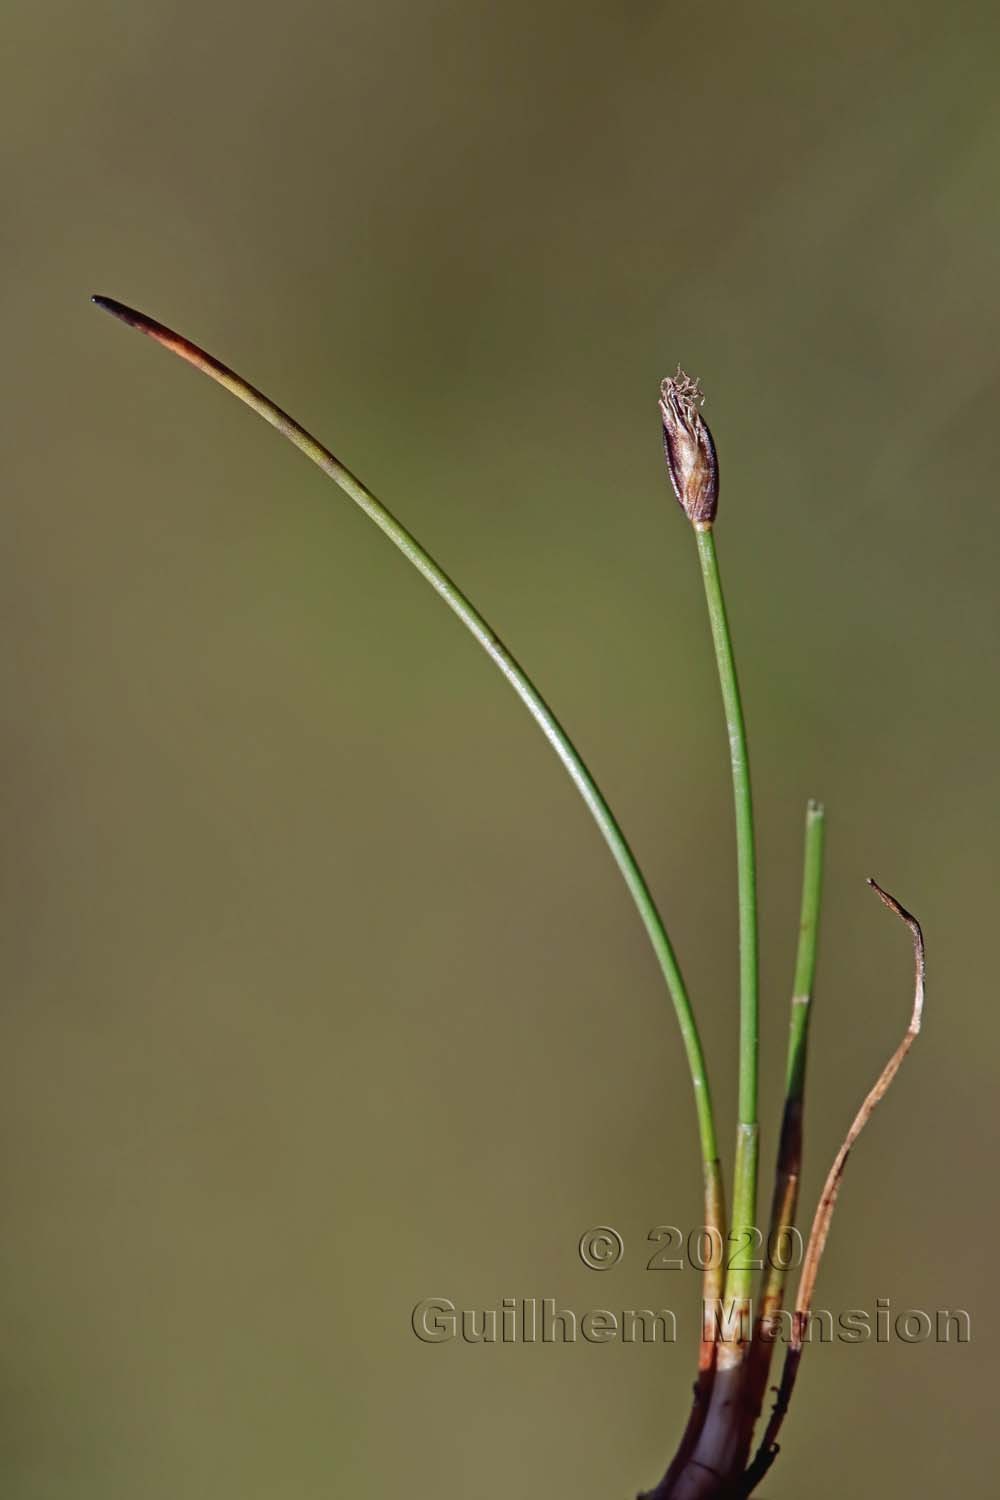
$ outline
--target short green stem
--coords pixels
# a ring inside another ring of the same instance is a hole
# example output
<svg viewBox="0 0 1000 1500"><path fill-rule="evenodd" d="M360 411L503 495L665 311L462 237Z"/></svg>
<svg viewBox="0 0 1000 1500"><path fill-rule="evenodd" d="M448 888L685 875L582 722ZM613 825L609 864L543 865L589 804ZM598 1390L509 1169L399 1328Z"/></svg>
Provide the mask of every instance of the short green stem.
<svg viewBox="0 0 1000 1500"><path fill-rule="evenodd" d="M779 1140L767 1248L768 1252L756 1323L749 1401L755 1415L763 1403L783 1305L788 1270L795 1262L794 1232L800 1187L803 1150L803 1112L809 1027L817 956L825 827L823 806L811 800L806 815L800 917L788 1041L785 1098Z"/></svg>
<svg viewBox="0 0 1000 1500"><path fill-rule="evenodd" d="M825 832L824 808L818 802L809 801L806 816L800 920L794 979L786 1071L786 1099L801 1100L804 1090L809 1025L817 957Z"/></svg>

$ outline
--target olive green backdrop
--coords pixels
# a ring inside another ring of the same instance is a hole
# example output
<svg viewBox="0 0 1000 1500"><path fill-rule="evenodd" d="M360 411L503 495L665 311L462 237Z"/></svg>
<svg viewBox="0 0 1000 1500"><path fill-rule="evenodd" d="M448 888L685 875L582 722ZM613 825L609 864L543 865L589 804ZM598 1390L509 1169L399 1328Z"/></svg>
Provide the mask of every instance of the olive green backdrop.
<svg viewBox="0 0 1000 1500"><path fill-rule="evenodd" d="M659 444L656 383L680 361L704 380L723 476L718 534L749 715L763 876L766 1145L772 1151L794 945L802 805L814 793L829 805L829 861L808 1123L807 1212L846 1122L901 1030L912 995L909 939L863 886L873 872L925 921L931 969L926 1034L852 1162L817 1294L823 1307L968 1308L971 1345L838 1344L809 1353L767 1497L994 1493L996 1360L989 1288L997 1229L995 900L997 681L998 132L996 11L988 5L565 3L36 3L14 0L4 22L3 183L2 1087L2 1490L9 1500L627 1497L660 1474L687 1410L698 1277L645 1271L650 1227L700 1221L693 1110L675 1025L639 924L584 808L525 712L454 619L341 494L236 403L88 305L93 290L131 301L209 345L331 442L460 580L549 695L621 815L675 935L704 1029L728 1148L735 1077L735 873L725 743L691 536L667 487ZM572 1308L674 1307L678 1346L422 1346L409 1328L412 1304L436 1294L469 1309L547 1295ZM625 1260L601 1275L579 1263L579 1234L600 1223L622 1232Z"/></svg>

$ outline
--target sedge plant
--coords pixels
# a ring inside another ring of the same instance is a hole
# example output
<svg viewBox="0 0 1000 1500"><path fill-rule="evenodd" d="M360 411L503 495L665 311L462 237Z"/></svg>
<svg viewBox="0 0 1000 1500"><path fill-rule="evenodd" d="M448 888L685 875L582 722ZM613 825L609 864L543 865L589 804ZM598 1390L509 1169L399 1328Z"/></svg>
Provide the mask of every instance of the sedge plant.
<svg viewBox="0 0 1000 1500"><path fill-rule="evenodd" d="M915 997L908 1029L856 1114L826 1178L803 1256L794 1310L784 1309L787 1273L792 1263L801 1169L807 1050L818 941L825 823L822 805L810 801L806 815L800 926L790 1016L784 1104L778 1139L768 1233L769 1255L755 1301L759 1158L758 1081L759 1017L757 875L752 796L746 729L715 540L720 475L715 445L701 411L703 400L698 384L681 371L661 383L660 412L667 469L677 499L694 532L729 744L734 803L739 927L739 1054L737 1116L730 1213L726 1206L709 1075L692 1003L667 927L618 821L571 739L534 683L474 605L393 513L335 456L258 389L193 343L146 315L103 295L92 301L212 378L273 426L345 492L403 554L458 617L507 680L541 730L582 798L624 881L656 957L678 1025L692 1087L704 1184L704 1226L711 1249L703 1275L701 1333L693 1403L675 1453L660 1482L640 1500L745 1500L768 1471L778 1451L777 1439L795 1386L816 1279L849 1151L891 1083L920 1028L924 990L924 947L919 923L873 880L868 881L880 898L910 929L915 961ZM762 1416L774 1352L784 1325L789 1331L776 1401L754 1450L754 1434Z"/></svg>

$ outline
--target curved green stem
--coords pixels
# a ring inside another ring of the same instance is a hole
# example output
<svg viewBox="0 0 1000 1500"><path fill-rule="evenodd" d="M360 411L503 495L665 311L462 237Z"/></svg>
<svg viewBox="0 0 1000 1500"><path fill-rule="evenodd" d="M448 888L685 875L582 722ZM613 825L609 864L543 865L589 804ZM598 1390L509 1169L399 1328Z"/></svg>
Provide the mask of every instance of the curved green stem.
<svg viewBox="0 0 1000 1500"><path fill-rule="evenodd" d="M381 503L368 488L311 435L256 388L194 344L149 317L110 298L95 295L94 302L125 323L145 333L220 384L262 417L331 478L396 546L456 614L501 671L541 729L578 790L606 842L636 906L664 976L678 1020L694 1090L700 1141L707 1181L713 1180L718 1170L716 1136L705 1060L688 993L667 931L634 856L610 808L572 742L531 680L469 600L401 523Z"/></svg>
<svg viewBox="0 0 1000 1500"><path fill-rule="evenodd" d="M749 766L744 719L713 534L709 525L695 528L728 733L734 797L737 844L740 965L740 1024L738 1120L732 1210L733 1254L726 1288L727 1296L743 1301L750 1298L753 1276L754 1230L756 1226L758 1142L758 1058L759 1036L757 890L753 815Z"/></svg>

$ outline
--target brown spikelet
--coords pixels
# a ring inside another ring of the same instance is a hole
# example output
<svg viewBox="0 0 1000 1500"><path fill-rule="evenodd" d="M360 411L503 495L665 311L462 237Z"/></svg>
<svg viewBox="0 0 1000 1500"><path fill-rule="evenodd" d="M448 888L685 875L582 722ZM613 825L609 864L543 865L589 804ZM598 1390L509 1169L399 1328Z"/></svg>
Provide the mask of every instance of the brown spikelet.
<svg viewBox="0 0 1000 1500"><path fill-rule="evenodd" d="M708 530L714 521L718 499L718 464L714 441L700 411L704 399L698 382L678 367L677 374L662 381L659 402L663 425L664 448L671 482L678 500L692 524L699 530Z"/></svg>

